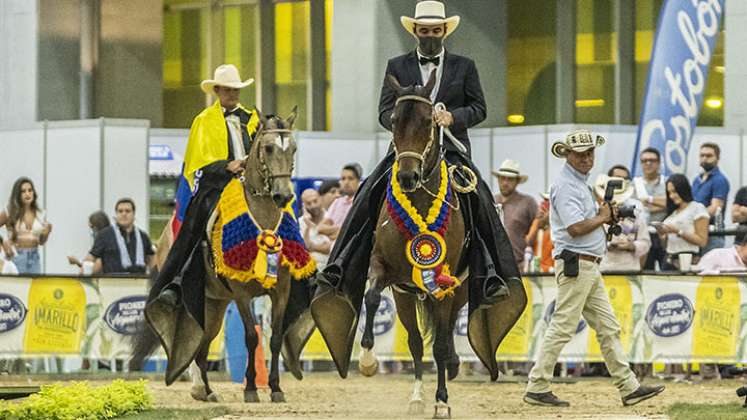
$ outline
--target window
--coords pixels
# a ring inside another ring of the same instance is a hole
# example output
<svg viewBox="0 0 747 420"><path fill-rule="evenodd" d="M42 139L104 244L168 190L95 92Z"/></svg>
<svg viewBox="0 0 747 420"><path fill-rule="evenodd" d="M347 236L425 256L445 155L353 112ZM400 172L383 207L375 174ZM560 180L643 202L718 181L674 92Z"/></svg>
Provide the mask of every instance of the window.
<svg viewBox="0 0 747 420"><path fill-rule="evenodd" d="M615 119L615 70L616 36L613 17L613 0L577 0L576 9L576 80L575 123L613 123Z"/></svg>
<svg viewBox="0 0 747 420"><path fill-rule="evenodd" d="M309 4L307 0L302 2L287 2L275 4L275 91L277 108L275 112L281 115L287 115L294 106L298 106L299 114L295 125L297 129L302 130L306 129L307 89L309 41Z"/></svg>

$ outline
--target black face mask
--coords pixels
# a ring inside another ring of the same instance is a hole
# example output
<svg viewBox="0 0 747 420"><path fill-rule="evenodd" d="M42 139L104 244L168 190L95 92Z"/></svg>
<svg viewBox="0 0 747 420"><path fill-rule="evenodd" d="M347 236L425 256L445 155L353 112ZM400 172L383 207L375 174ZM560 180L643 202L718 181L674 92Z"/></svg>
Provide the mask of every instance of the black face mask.
<svg viewBox="0 0 747 420"><path fill-rule="evenodd" d="M443 39L442 37L436 37L430 36L422 37L418 36L419 46L419 50L421 54L430 57L435 56L441 52Z"/></svg>
<svg viewBox="0 0 747 420"><path fill-rule="evenodd" d="M706 172L710 172L712 170L716 167L716 164L712 163L704 163L700 165Z"/></svg>

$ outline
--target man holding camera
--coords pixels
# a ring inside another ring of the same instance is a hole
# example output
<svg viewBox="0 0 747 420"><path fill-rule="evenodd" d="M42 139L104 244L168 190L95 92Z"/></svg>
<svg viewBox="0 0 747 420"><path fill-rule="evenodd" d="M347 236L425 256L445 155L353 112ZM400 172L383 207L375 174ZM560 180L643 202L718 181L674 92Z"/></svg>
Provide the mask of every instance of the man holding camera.
<svg viewBox="0 0 747 420"><path fill-rule="evenodd" d="M652 397L663 391L664 387L640 385L628 364L620 339L620 325L612 310L598 265L606 252L606 235L602 225L614 222L617 209L615 203L605 202L598 206L587 181L594 162L594 149L604 144L606 139L598 135L594 137L587 130L579 130L568 135L565 140L554 142L551 152L557 157L566 159L566 163L551 187L550 196L551 205L550 222L554 244L555 272L558 289L554 312L549 326L546 331L535 365L530 373L524 401L534 405L569 407L569 402L561 400L550 391L549 386L558 357L564 346L574 335L582 314L587 322L596 332L606 365L622 397L623 406L633 405Z"/></svg>

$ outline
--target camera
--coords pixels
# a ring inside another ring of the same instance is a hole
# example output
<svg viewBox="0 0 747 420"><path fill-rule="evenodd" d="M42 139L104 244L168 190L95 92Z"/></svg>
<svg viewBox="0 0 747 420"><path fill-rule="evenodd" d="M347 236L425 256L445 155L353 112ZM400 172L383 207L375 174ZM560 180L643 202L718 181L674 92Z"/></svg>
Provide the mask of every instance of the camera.
<svg viewBox="0 0 747 420"><path fill-rule="evenodd" d="M610 241L613 236L618 235L622 233L622 228L619 223L621 219L628 218L636 218L636 210L635 206L623 206L618 208L617 213L613 212L613 217L607 232L607 241ZM623 187L623 180L619 179L610 179L606 185L604 197L604 202L611 206L615 190L622 189Z"/></svg>

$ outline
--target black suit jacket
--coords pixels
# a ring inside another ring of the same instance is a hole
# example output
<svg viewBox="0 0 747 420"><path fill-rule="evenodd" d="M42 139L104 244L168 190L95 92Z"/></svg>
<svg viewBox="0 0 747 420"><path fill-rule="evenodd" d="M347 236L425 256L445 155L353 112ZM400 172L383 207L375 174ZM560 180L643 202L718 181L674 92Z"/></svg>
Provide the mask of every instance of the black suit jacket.
<svg viewBox="0 0 747 420"><path fill-rule="evenodd" d="M442 75L435 103L443 102L447 110L452 113L454 120L453 124L449 127L453 135L460 140L467 146L469 155L471 151L467 129L483 121L486 116L486 106L477 70L474 61L469 58L449 53L445 51ZM387 65L386 74L390 74L397 78L401 86L422 85L421 75L417 54L414 50L406 54L390 59ZM379 111L379 122L385 128L391 132L391 116L396 98L396 93L383 82L380 96ZM447 150L456 151L456 148L447 140L443 140Z"/></svg>

